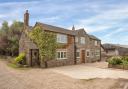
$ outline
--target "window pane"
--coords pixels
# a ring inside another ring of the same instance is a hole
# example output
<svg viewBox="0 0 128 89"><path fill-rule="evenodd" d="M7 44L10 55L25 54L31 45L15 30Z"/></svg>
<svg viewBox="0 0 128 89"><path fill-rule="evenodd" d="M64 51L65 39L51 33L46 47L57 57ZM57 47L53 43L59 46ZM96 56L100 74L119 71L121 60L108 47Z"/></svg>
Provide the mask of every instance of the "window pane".
<svg viewBox="0 0 128 89"><path fill-rule="evenodd" d="M57 52L57 58L60 58L60 52Z"/></svg>
<svg viewBox="0 0 128 89"><path fill-rule="evenodd" d="M63 52L61 52L61 58L63 58Z"/></svg>
<svg viewBox="0 0 128 89"><path fill-rule="evenodd" d="M90 57L90 50L86 50L86 56L89 57Z"/></svg>
<svg viewBox="0 0 128 89"><path fill-rule="evenodd" d="M75 37L75 42L78 42L78 37Z"/></svg>
<svg viewBox="0 0 128 89"><path fill-rule="evenodd" d="M87 56L89 56L89 52L87 52Z"/></svg>
<svg viewBox="0 0 128 89"><path fill-rule="evenodd" d="M57 42L62 43L67 43L67 35L59 34L57 34Z"/></svg>
<svg viewBox="0 0 128 89"><path fill-rule="evenodd" d="M57 59L66 59L67 57L67 52L65 51L58 51L57 54Z"/></svg>
<svg viewBox="0 0 128 89"><path fill-rule="evenodd" d="M99 45L98 44L98 41L95 41L95 46Z"/></svg>
<svg viewBox="0 0 128 89"><path fill-rule="evenodd" d="M64 58L66 58L66 52L64 52Z"/></svg>
<svg viewBox="0 0 128 89"><path fill-rule="evenodd" d="M96 50L95 52L95 56L100 56L100 50Z"/></svg>
<svg viewBox="0 0 128 89"><path fill-rule="evenodd" d="M76 57L80 57L80 52L76 52Z"/></svg>
<svg viewBox="0 0 128 89"><path fill-rule="evenodd" d="M85 44L85 37L81 37L81 43L84 44Z"/></svg>

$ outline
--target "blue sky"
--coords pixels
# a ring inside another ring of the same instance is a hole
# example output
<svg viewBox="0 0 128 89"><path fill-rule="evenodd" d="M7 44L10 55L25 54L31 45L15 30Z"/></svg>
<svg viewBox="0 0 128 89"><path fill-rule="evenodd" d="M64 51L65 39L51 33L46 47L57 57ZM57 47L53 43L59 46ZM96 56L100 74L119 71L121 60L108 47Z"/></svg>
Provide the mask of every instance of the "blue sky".
<svg viewBox="0 0 128 89"><path fill-rule="evenodd" d="M26 9L28 9L30 14L30 25L34 25L36 21L53 25L60 26L66 28L71 29L72 25L74 24L76 28L76 29L81 28L85 28L85 31L90 34L92 34L96 36L102 40L102 43L107 43L124 44L128 45L128 0L0 0L0 24L5 20L9 22L9 24L11 24L13 20L18 20L23 21L23 15Z"/></svg>

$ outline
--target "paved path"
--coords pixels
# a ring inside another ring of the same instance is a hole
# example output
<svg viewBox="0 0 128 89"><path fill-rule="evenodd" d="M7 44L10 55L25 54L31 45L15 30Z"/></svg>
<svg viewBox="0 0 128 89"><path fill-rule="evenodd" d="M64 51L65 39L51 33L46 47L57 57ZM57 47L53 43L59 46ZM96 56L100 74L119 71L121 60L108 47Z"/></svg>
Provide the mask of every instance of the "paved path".
<svg viewBox="0 0 128 89"><path fill-rule="evenodd" d="M102 65L102 61L101 63L97 63L91 64L86 64L78 65L66 66L54 68L51 70L68 76L69 76L73 78L79 79L83 79L98 78L115 78L113 79L123 78L128 79L128 71L126 70L122 70L112 69L106 68L106 67ZM98 66L97 64L98 64L100 65ZM105 64L104 61L103 63Z"/></svg>

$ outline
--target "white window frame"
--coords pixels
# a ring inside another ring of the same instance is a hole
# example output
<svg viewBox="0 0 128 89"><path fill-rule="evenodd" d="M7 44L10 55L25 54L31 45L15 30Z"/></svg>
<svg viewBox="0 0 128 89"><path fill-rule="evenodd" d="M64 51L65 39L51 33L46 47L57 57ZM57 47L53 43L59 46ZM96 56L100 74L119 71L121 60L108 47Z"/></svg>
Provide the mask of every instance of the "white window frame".
<svg viewBox="0 0 128 89"><path fill-rule="evenodd" d="M78 43L79 39L78 41L78 37L75 37L75 42Z"/></svg>
<svg viewBox="0 0 128 89"><path fill-rule="evenodd" d="M77 49L76 54L76 58L80 58L80 49ZM77 53L79 53L79 56L77 56Z"/></svg>
<svg viewBox="0 0 128 89"><path fill-rule="evenodd" d="M95 57L95 50L91 49L90 52L90 57L93 58Z"/></svg>
<svg viewBox="0 0 128 89"><path fill-rule="evenodd" d="M60 43L67 43L67 39L68 41L67 36L68 35L63 34L57 34L57 42Z"/></svg>
<svg viewBox="0 0 128 89"><path fill-rule="evenodd" d="M56 52L57 56L56 54L57 58L58 59L67 59L67 51L58 51ZM60 55L58 57L58 52Z"/></svg>
<svg viewBox="0 0 128 89"><path fill-rule="evenodd" d="M85 44L85 37L80 37L80 42L81 44Z"/></svg>
<svg viewBox="0 0 128 89"><path fill-rule="evenodd" d="M98 57L100 56L100 50L95 50L95 56Z"/></svg>
<svg viewBox="0 0 128 89"><path fill-rule="evenodd" d="M98 42L99 41L95 40L95 46L98 46Z"/></svg>
<svg viewBox="0 0 128 89"><path fill-rule="evenodd" d="M90 57L90 50L88 50L90 49L86 50L86 56L89 57ZM89 52L89 56L88 54Z"/></svg>

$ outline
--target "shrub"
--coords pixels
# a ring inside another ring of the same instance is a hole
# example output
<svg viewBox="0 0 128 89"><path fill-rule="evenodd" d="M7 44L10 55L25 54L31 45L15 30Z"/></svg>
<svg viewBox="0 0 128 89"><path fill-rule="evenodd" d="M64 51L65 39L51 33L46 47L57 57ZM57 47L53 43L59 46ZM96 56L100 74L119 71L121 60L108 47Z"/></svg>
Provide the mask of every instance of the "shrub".
<svg viewBox="0 0 128 89"><path fill-rule="evenodd" d="M117 57L112 57L108 60L109 64L118 65L122 64L122 60L121 57L115 56Z"/></svg>
<svg viewBox="0 0 128 89"><path fill-rule="evenodd" d="M122 59L123 60L128 62L128 56L123 56Z"/></svg>
<svg viewBox="0 0 128 89"><path fill-rule="evenodd" d="M128 67L128 61L124 60L122 60L122 65L127 65Z"/></svg>
<svg viewBox="0 0 128 89"><path fill-rule="evenodd" d="M20 55L19 53L19 56L15 58L15 62L16 64L20 64L24 59L25 57L25 53L21 53Z"/></svg>

